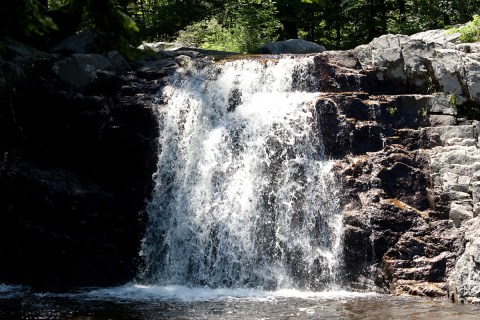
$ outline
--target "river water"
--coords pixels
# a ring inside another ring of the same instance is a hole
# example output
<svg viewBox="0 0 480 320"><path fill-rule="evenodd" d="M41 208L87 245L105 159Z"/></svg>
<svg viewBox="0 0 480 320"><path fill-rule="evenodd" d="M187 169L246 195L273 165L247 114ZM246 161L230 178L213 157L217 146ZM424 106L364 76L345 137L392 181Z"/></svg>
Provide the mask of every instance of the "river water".
<svg viewBox="0 0 480 320"><path fill-rule="evenodd" d="M248 289L209 289L174 286L158 287L154 286L128 285L114 288L86 290L74 293L35 293L21 287L0 285L0 319L55 319L98 320L117 319L121 320L186 319L374 319L382 320L389 319L480 319L480 306L452 304L445 299L437 299L394 296L372 293L355 293L342 291L332 292L304 292L293 290L267 291Z"/></svg>

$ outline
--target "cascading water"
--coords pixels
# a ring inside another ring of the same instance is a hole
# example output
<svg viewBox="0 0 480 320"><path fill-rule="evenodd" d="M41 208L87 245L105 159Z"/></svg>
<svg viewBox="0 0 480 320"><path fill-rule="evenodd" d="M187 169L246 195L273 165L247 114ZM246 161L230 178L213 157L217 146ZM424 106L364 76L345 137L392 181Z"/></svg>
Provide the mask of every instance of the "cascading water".
<svg viewBox="0 0 480 320"><path fill-rule="evenodd" d="M316 93L308 92L316 85L309 72L313 67L313 59L308 57L286 57L276 60L240 60L217 63L193 63L182 73L177 73L162 91L162 105L159 118L160 128L158 169L153 199L148 207L149 221L141 252L145 262L140 281L150 284L242 288L323 290L337 288L340 283L341 265L341 220L338 188L330 171L331 162L324 160L322 138L319 133L315 107Z"/></svg>

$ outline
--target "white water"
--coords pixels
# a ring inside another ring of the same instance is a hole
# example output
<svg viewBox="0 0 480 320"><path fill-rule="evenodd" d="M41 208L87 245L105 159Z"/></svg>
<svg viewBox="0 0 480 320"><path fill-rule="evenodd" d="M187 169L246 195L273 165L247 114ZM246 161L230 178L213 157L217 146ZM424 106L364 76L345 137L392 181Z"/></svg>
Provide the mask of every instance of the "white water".
<svg viewBox="0 0 480 320"><path fill-rule="evenodd" d="M196 302L205 301L218 301L236 299L247 301L269 301L273 302L278 299L289 298L308 300L312 299L319 300L350 299L358 298L379 297L380 294L372 292L352 292L340 290L338 291L322 291L318 292L308 291L301 291L293 289L282 289L274 291L266 291L257 289L245 288L238 288L234 289L226 288L201 288L197 287L193 288L179 285L159 286L131 285L129 284L124 286L111 288L104 288L71 295L69 296L80 296L93 299L104 300L111 298L118 299L138 301L143 301L154 300ZM53 294L55 297L59 294Z"/></svg>
<svg viewBox="0 0 480 320"><path fill-rule="evenodd" d="M309 57L297 58L284 58L277 61L240 60L218 64L193 65L183 74L177 74L162 92L159 124L161 129L159 158L154 197L148 207L149 222L141 253L145 261L145 267L140 278L141 283L163 286L177 285L182 286L216 288L237 288L323 290L338 289L341 278L341 217L339 210L338 189L330 170L331 164L324 159L322 138L319 133L315 108L315 94L307 91L314 83L308 75L313 65Z"/></svg>

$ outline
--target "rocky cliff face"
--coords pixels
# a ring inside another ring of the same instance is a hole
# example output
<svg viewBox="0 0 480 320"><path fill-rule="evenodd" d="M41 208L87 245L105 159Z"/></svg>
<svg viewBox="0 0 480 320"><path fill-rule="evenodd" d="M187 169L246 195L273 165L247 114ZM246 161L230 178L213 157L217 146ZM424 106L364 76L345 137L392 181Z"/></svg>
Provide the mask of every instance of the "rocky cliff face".
<svg viewBox="0 0 480 320"><path fill-rule="evenodd" d="M93 54L56 55L37 52L18 44L11 44L7 50L10 54L1 61L3 81L0 118L0 283L20 283L44 290L61 290L81 286L121 284L131 280L137 272L140 241L143 234L142 211L152 186L152 175L156 169L157 139L157 120L154 99L159 86L157 81L138 76L121 56L114 52L104 56Z"/></svg>
<svg viewBox="0 0 480 320"><path fill-rule="evenodd" d="M317 56L317 73L325 92L316 104L328 154L337 161L336 171L345 189L344 223L345 227L346 273L353 286L363 287L373 283L389 292L433 296L448 295L454 301L475 301L478 297L478 271L475 266L476 243L480 233L474 230L478 219L478 190L479 161L478 140L479 124L477 120L480 103L478 73L480 62L479 44L455 45L438 30L411 36L385 35L351 51L323 53Z"/></svg>
<svg viewBox="0 0 480 320"><path fill-rule="evenodd" d="M344 243L346 260L345 271L348 282L355 288L380 288L387 292L434 296L448 295L454 301L477 301L480 275L478 269L480 173L480 154L478 150L480 91L480 47L474 44L456 45L441 29L411 36L387 35L349 51L316 53L314 73L318 79L316 110L328 157L336 160L335 171L344 188ZM86 285L111 285L131 280L139 263L137 257L144 226L140 217L151 190L157 150L156 92L168 75L192 58L201 57L197 52L178 52L130 63L114 52L102 56L86 52L65 55L40 53L14 44L0 61L3 72L0 82L4 91L0 114L0 255L0 282L24 283L51 290Z"/></svg>

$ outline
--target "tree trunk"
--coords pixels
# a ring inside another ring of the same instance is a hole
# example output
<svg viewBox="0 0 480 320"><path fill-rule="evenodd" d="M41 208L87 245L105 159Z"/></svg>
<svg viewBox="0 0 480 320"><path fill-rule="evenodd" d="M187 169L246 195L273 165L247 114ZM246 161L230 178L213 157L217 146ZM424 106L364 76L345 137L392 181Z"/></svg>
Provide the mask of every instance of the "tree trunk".
<svg viewBox="0 0 480 320"><path fill-rule="evenodd" d="M298 19L297 12L296 8L287 1L277 2L278 15L283 27L283 31L281 37L283 40L288 39L298 39L298 28L297 23Z"/></svg>
<svg viewBox="0 0 480 320"><path fill-rule="evenodd" d="M405 0L398 0L398 7L399 11L400 19L402 22L406 22L406 7Z"/></svg>
<svg viewBox="0 0 480 320"><path fill-rule="evenodd" d="M381 29L380 33L383 34L387 32L387 10L385 2L385 0L380 0L378 4L378 9L381 17L381 21L380 26L381 24ZM377 36L379 35L378 33Z"/></svg>
<svg viewBox="0 0 480 320"><path fill-rule="evenodd" d="M40 12L44 13L44 12L48 11L49 7L48 9L48 0L37 0L40 5Z"/></svg>
<svg viewBox="0 0 480 320"><path fill-rule="evenodd" d="M368 27L367 25L368 31L368 41L376 37L376 28L375 17L376 13L375 6L375 1L373 0L369 0L367 9L368 11L368 22L367 20Z"/></svg>
<svg viewBox="0 0 480 320"><path fill-rule="evenodd" d="M283 37L286 39L297 39L298 37L298 30L297 26L296 21L288 21L284 20L283 22L282 20L283 30Z"/></svg>

